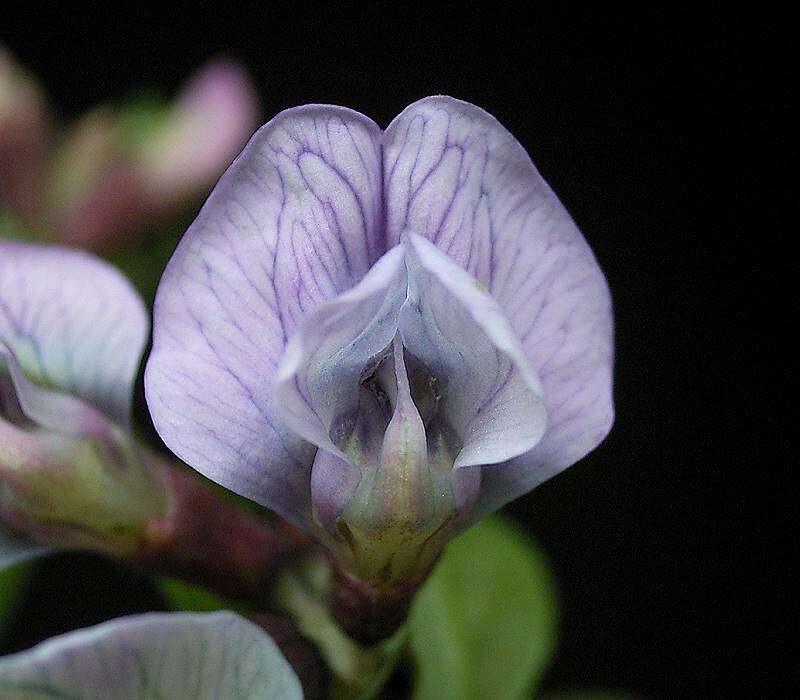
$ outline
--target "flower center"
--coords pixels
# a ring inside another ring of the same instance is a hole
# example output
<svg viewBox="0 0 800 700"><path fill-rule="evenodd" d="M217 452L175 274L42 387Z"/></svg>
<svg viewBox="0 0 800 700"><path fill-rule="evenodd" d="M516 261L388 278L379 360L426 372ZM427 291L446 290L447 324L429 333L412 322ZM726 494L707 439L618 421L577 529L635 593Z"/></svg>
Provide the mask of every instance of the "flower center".
<svg viewBox="0 0 800 700"><path fill-rule="evenodd" d="M366 365L360 377L358 414L338 424L336 446L359 468L361 475L355 492L336 523L337 530L346 540L359 575L386 584L405 577L422 560L430 558L438 549L426 552L427 542L455 516L455 506L451 480L453 465L461 446L453 430L447 425L438 380L425 365L408 352L398 333L389 347Z"/></svg>
<svg viewBox="0 0 800 700"><path fill-rule="evenodd" d="M438 532L464 522L478 495L481 467L506 461L532 448L542 436L546 419L541 387L499 305L468 274L427 241L410 233L405 241L384 255L358 285L310 312L288 344L277 374L276 398L287 428L319 448L312 470L312 504L316 520L339 548L343 538L350 550L351 568L361 577L388 585L418 572L436 556Z"/></svg>

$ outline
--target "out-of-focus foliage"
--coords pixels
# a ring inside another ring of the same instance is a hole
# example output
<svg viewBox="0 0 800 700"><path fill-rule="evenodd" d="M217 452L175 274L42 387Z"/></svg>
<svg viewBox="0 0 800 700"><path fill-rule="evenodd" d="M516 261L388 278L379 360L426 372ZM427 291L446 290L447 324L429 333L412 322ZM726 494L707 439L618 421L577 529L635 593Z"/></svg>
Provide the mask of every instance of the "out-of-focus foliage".
<svg viewBox="0 0 800 700"><path fill-rule="evenodd" d="M635 696L623 693L608 691L583 691L577 690L575 691L561 692L545 696L542 700L635 700Z"/></svg>
<svg viewBox="0 0 800 700"><path fill-rule="evenodd" d="M177 611L210 612L220 610L238 610L237 606L229 601L218 596L204 588L172 577L163 577L158 580L159 590L171 608Z"/></svg>
<svg viewBox="0 0 800 700"><path fill-rule="evenodd" d="M156 290L165 266L180 238L182 226L177 225L171 228L162 226L155 234L135 241L131 241L126 249L106 252L105 257L125 273L140 293L148 306L152 307Z"/></svg>
<svg viewBox="0 0 800 700"><path fill-rule="evenodd" d="M0 647L6 643L6 636L14 615L28 584L33 572L33 565L29 562L22 562L4 569L0 569Z"/></svg>
<svg viewBox="0 0 800 700"><path fill-rule="evenodd" d="M472 527L452 542L415 601L410 618L410 640L417 671L415 700L467 700L472 699L515 700L528 697L545 670L555 647L557 620L556 596L549 568L543 556L528 538L514 526L498 517L492 517Z"/></svg>

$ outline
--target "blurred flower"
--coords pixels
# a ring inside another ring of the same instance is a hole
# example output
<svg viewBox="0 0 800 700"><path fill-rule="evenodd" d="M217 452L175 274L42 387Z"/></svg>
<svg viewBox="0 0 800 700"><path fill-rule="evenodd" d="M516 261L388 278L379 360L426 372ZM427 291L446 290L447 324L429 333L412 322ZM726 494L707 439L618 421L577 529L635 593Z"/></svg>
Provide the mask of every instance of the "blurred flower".
<svg viewBox="0 0 800 700"><path fill-rule="evenodd" d="M423 576L453 534L580 459L603 439L612 424L612 313L607 285L587 243L517 141L492 117L476 106L446 97L430 97L409 106L383 133L371 120L346 108L312 105L286 110L260 129L220 181L168 264L156 298L154 346L146 371L147 400L159 434L176 454L210 478L271 508L324 541L348 573L384 588Z"/></svg>
<svg viewBox="0 0 800 700"><path fill-rule="evenodd" d="M148 333L148 317L141 301L126 280L110 266L80 251L0 241L0 515L13 529L46 544L94 547L122 554L131 549L148 523L167 514L169 503L162 470L139 451L132 438L129 422L132 387Z"/></svg>
<svg viewBox="0 0 800 700"><path fill-rule="evenodd" d="M234 62L219 60L209 64L192 79L155 129L142 142L137 156L143 173L143 183L150 198L164 208L187 200L210 187L241 149L258 124L258 100L246 74Z"/></svg>
<svg viewBox="0 0 800 700"><path fill-rule="evenodd" d="M0 208L9 207L28 227L43 232L48 238L101 251L123 246L159 218L178 213L194 198L204 194L243 146L258 122L258 99L246 75L238 65L228 60L213 60L198 72L169 107L151 100L135 100L115 109L103 107L90 111L65 132L56 148L47 153L46 111L37 86L17 69L6 52L0 54Z"/></svg>
<svg viewBox="0 0 800 700"><path fill-rule="evenodd" d="M94 250L102 251L130 241L131 236L158 213L144 189L142 177L128 139L120 134L120 117L109 109L99 108L88 113L68 130L64 139L52 157L48 181L42 196L45 208L44 227L50 238Z"/></svg>
<svg viewBox="0 0 800 700"><path fill-rule="evenodd" d="M50 124L44 99L36 82L20 68L8 51L0 45L0 211L7 209L13 211L22 219L29 220L35 217L39 210L41 189L45 158L50 136Z"/></svg>

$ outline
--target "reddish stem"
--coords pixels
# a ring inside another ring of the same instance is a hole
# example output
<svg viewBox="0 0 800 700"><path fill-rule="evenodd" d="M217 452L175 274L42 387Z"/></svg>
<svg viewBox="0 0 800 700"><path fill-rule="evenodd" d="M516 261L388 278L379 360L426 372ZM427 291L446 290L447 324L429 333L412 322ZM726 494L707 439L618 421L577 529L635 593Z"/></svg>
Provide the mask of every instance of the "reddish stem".
<svg viewBox="0 0 800 700"><path fill-rule="evenodd" d="M271 614L257 614L249 618L267 632L279 648L296 673L301 683L306 700L321 700L329 696L330 674L317 648L303 637L293 622L288 618Z"/></svg>
<svg viewBox="0 0 800 700"><path fill-rule="evenodd" d="M387 589L356 578L334 565L331 610L336 620L351 637L361 643L369 646L389 637L402 625L406 618L415 593L426 579L430 569L420 577Z"/></svg>
<svg viewBox="0 0 800 700"><path fill-rule="evenodd" d="M305 544L305 536L287 524L281 523L271 524L221 498L199 480L178 467L170 466L166 469L172 493L173 505L171 513L148 524L141 541L141 550L132 558L139 563L162 572L195 581L223 595L240 599L251 599L263 593L279 562L291 551Z"/></svg>

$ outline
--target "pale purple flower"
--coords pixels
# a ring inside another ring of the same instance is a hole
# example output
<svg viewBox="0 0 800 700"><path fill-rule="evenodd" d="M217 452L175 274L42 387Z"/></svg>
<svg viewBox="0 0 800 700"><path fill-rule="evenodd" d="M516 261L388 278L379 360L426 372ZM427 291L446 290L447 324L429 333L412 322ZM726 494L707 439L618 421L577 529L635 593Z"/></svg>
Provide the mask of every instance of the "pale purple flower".
<svg viewBox="0 0 800 700"><path fill-rule="evenodd" d="M145 308L131 285L115 269L91 255L70 249L0 241L0 519L43 542L115 550L129 539L132 546L139 528L167 511L166 490L159 473L137 449L130 432L129 418L133 384L150 326ZM7 535L0 559L17 556Z"/></svg>
<svg viewBox="0 0 800 700"><path fill-rule="evenodd" d="M150 698L208 700L223 698L248 698L252 700L302 700L303 694L298 678L272 639L256 625L230 612L209 613L154 613L122 618L50 639L29 650L0 658L0 692L6 700L21 700L34 697L80 698L84 700L125 700L131 698Z"/></svg>
<svg viewBox="0 0 800 700"><path fill-rule="evenodd" d="M175 454L213 480L274 510L326 542L346 568L359 577L388 585L423 572L453 533L568 467L600 443L612 425L612 310L607 285L587 243L518 142L494 118L476 106L447 97L429 97L409 106L383 131L367 117L343 107L310 105L287 110L261 128L222 178L167 266L156 300L153 350L146 371L147 400L158 432Z"/></svg>

